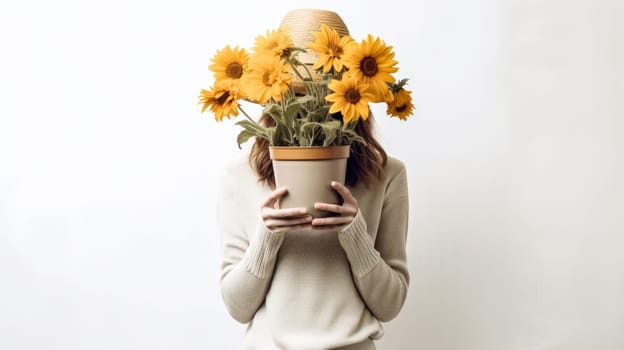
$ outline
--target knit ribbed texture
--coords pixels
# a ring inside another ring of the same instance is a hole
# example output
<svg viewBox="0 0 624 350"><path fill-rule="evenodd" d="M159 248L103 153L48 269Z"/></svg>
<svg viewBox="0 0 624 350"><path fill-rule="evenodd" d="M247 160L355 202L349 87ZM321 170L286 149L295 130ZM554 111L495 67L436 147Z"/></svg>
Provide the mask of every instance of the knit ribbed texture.
<svg viewBox="0 0 624 350"><path fill-rule="evenodd" d="M372 270L381 259L379 253L375 250L373 241L367 231L366 223L359 210L356 216L352 223L340 232L338 236L340 243L344 250L351 265L352 270L357 277L362 277Z"/></svg>
<svg viewBox="0 0 624 350"><path fill-rule="evenodd" d="M223 256L221 287L226 308L236 321L247 324L243 350L271 350L334 349L367 350L375 349L373 341L383 335L382 322L388 322L399 313L407 293L408 274L405 248L408 212L407 183L403 163L389 156L383 175L369 186L355 186L349 189L358 202L359 210L353 222L340 232L318 232L306 230L277 234L266 228L260 217L259 209L272 190L259 181L247 158L242 158L226 168L218 202L220 207L219 220L223 243Z"/></svg>
<svg viewBox="0 0 624 350"><path fill-rule="evenodd" d="M250 245L244 263L247 271L257 278L260 279L265 279L269 277L273 269L276 257L283 240L283 233L274 233L266 229L264 225L260 225L255 239Z"/></svg>

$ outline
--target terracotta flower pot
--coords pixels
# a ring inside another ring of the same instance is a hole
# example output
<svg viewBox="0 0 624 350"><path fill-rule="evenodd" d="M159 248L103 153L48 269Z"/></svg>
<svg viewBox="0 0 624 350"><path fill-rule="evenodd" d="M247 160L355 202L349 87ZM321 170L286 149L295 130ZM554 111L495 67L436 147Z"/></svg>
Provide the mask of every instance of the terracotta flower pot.
<svg viewBox="0 0 624 350"><path fill-rule="evenodd" d="M313 203L320 202L338 204L342 201L340 196L331 186L331 181L345 182L347 163L351 146L347 146L309 147L270 146L270 151L277 187L286 187L288 192L277 205L282 208L304 207L312 217L324 217L332 214L328 212L316 210Z"/></svg>

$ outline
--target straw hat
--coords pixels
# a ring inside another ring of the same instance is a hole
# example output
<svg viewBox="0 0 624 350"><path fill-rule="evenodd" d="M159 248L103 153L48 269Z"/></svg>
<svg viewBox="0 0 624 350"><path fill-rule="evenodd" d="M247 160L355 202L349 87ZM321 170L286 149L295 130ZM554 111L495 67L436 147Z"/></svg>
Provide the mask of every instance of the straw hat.
<svg viewBox="0 0 624 350"><path fill-rule="evenodd" d="M300 61L310 67L315 63L319 55L312 50L307 48L307 44L315 40L313 33L320 32L322 24L325 24L338 32L341 37L349 34L348 29L341 17L335 12L327 10L315 9L296 9L287 13L282 20L279 27L289 33L295 47L304 48L307 52L301 52L298 57ZM305 93L305 89L300 79L295 75L293 78L293 86L296 92ZM320 81L321 77L314 71L313 76L314 81Z"/></svg>

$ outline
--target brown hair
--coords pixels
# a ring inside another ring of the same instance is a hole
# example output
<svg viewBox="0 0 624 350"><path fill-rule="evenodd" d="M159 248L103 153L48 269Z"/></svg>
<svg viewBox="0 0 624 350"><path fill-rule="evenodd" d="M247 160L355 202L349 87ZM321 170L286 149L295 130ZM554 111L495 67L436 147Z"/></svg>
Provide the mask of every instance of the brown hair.
<svg viewBox="0 0 624 350"><path fill-rule="evenodd" d="M360 120L355 127L355 131L365 139L366 143L354 142L351 145L351 152L347 163L346 184L351 187L361 182L366 186L370 185L374 179L378 178L382 175L383 169L387 161L387 154L379 142L375 139L373 129L373 118L371 113L367 120ZM275 187L275 182L272 164L269 153L269 142L265 139L256 137L249 156L249 162L255 170L258 176L258 181L268 183L272 189ZM261 125L270 126L274 126L276 122L268 115L263 115L258 121Z"/></svg>

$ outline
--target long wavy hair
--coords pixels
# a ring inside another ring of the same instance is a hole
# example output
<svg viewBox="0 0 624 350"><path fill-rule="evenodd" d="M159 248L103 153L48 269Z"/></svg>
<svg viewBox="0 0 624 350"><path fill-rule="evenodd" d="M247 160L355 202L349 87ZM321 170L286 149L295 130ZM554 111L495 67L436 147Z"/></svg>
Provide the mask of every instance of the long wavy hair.
<svg viewBox="0 0 624 350"><path fill-rule="evenodd" d="M356 132L367 142L365 144L358 142L351 143L350 156L347 163L346 185L352 187L359 183L363 183L367 187L376 179L380 178L383 174L383 169L387 161L387 154L379 142L375 139L373 128L373 118L371 113L367 120L360 120L355 127ZM249 155L249 160L250 164L257 174L259 181L267 183L271 188L275 188L275 181L273 168L269 153L269 144L267 140L257 137ZM262 125L269 127L275 125L275 121L268 115L264 115L257 121Z"/></svg>

